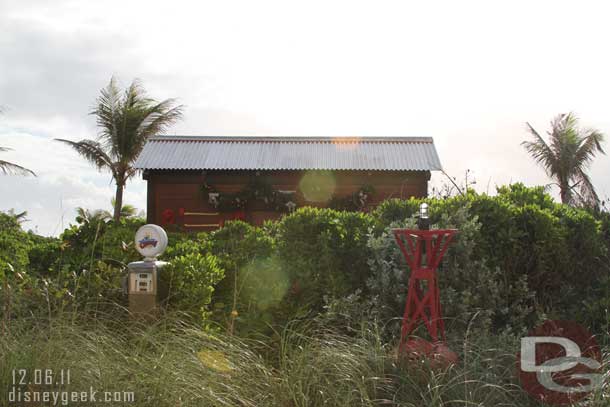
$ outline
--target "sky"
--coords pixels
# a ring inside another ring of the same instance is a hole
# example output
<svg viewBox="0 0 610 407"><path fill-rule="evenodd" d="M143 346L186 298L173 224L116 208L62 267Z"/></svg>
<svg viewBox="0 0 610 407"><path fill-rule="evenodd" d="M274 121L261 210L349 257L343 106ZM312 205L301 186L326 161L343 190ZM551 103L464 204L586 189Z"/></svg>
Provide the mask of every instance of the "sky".
<svg viewBox="0 0 610 407"><path fill-rule="evenodd" d="M138 77L154 99L177 98L185 107L184 119L170 129L169 134L212 135L328 136L332 137L395 136L433 137L445 171L462 182L468 169L478 191L493 193L496 185L519 181L529 185L547 185L550 181L519 144L528 137L524 122L530 122L540 133L548 130L550 120L559 113L575 112L583 126L596 128L610 136L610 54L608 50L610 5L603 1L458 1L263 1L166 1L0 0L0 122L0 146L13 148L0 157L35 170L37 177L0 176L0 210L28 211L28 221L23 226L44 235L57 235L74 220L76 207L110 209L114 188L108 173L99 173L69 148L51 140L56 137L77 140L97 137L94 117L89 114L99 92L114 74L124 86ZM590 174L601 198L610 196L610 157L600 156L591 167ZM126 186L125 202L145 210L146 185L139 177ZM443 174L434 173L432 185L439 187L445 182Z"/></svg>

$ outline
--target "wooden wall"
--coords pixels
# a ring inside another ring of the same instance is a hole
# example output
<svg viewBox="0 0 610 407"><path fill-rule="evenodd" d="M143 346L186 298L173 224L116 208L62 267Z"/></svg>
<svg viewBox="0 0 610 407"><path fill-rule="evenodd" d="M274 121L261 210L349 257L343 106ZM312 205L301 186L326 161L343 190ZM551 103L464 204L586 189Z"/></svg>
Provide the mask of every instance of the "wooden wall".
<svg viewBox="0 0 610 407"><path fill-rule="evenodd" d="M225 220L233 218L233 214L219 212L208 203L208 195L202 191L202 186L205 182L220 192L235 193L241 191L255 175L265 177L275 189L297 191L297 206L325 206L325 202L312 202L305 199L299 186L307 171L146 171L143 178L147 180L147 212L148 222L168 226L163 214L166 209L172 210L174 214L173 223L183 226L188 231L206 231L218 228ZM368 210L387 198L403 198L427 196L427 183L430 178L430 172L426 171L409 172L399 171L335 171L324 175L332 178L335 184L334 193L338 196L348 196L357 191L364 185L372 185L376 191L368 200ZM261 202L250 204L245 215L246 220L254 224L260 224L267 219L274 219L280 217L281 213L267 210Z"/></svg>

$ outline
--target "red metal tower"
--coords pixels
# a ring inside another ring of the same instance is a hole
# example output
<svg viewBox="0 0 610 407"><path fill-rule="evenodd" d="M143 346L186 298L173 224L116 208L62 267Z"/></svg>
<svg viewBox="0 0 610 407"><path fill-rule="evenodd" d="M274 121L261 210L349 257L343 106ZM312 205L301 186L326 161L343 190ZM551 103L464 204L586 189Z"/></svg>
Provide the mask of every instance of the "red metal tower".
<svg viewBox="0 0 610 407"><path fill-rule="evenodd" d="M403 319L399 351L403 351L409 337L420 323L425 324L433 343L439 342L439 337L445 342L445 328L442 316L437 276L436 271L457 230L453 229L425 230L394 229L393 233L411 271L409 281L407 299ZM423 229L427 229L427 206L425 206L426 216Z"/></svg>

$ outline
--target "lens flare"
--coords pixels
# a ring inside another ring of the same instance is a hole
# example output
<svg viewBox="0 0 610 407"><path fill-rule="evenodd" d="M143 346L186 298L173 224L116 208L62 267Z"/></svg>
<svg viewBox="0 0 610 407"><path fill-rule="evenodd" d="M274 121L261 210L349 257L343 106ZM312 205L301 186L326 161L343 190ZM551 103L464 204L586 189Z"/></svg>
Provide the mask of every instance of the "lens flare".
<svg viewBox="0 0 610 407"><path fill-rule="evenodd" d="M361 141L361 138L355 137L337 137L332 139L332 142L337 150L347 151L352 150L356 150L358 146Z"/></svg>
<svg viewBox="0 0 610 407"><path fill-rule="evenodd" d="M213 350L202 350L197 353L197 357L202 364L207 367L216 371L225 373L232 370L231 364L223 353L219 351Z"/></svg>
<svg viewBox="0 0 610 407"><path fill-rule="evenodd" d="M242 293L245 302L253 304L260 310L265 310L271 307L279 304L289 289L290 283L289 278L279 262L276 258L267 258L260 260L256 260L248 265L244 271L243 275L245 276L244 285Z"/></svg>
<svg viewBox="0 0 610 407"><path fill-rule="evenodd" d="M299 182L299 188L305 199L310 202L326 202L330 200L335 192L336 182L334 175L330 172L326 171L308 171Z"/></svg>

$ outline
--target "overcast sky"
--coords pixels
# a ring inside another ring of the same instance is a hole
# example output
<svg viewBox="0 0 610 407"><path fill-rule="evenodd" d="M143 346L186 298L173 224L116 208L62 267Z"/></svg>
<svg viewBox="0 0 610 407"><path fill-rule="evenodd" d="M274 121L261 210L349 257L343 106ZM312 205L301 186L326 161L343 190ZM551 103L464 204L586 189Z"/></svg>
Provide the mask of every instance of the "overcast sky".
<svg viewBox="0 0 610 407"><path fill-rule="evenodd" d="M493 192L495 185L519 180L531 185L549 183L543 171L534 164L518 143L528 137L523 125L527 121L543 132L554 115L574 110L584 124L610 134L610 77L608 2L569 1L344 1L166 1L0 0L0 105L5 108L0 120L0 145L15 149L0 157L35 170L39 177L0 177L0 210L28 211L30 221L23 226L46 235L57 234L73 220L76 206L109 209L114 189L108 173L98 173L84 160L51 138L83 139L96 137L95 121L89 112L101 88L116 74L124 85L139 77L151 96L157 99L176 97L186 106L184 120L170 131L176 134L215 135L386 136L433 136L445 170L460 179L468 168L475 174L478 190ZM610 158L602 155L591 168L592 179L602 197L610 195ZM145 183L138 179L127 185L125 201L145 210ZM432 177L437 185L444 182L439 174Z"/></svg>

